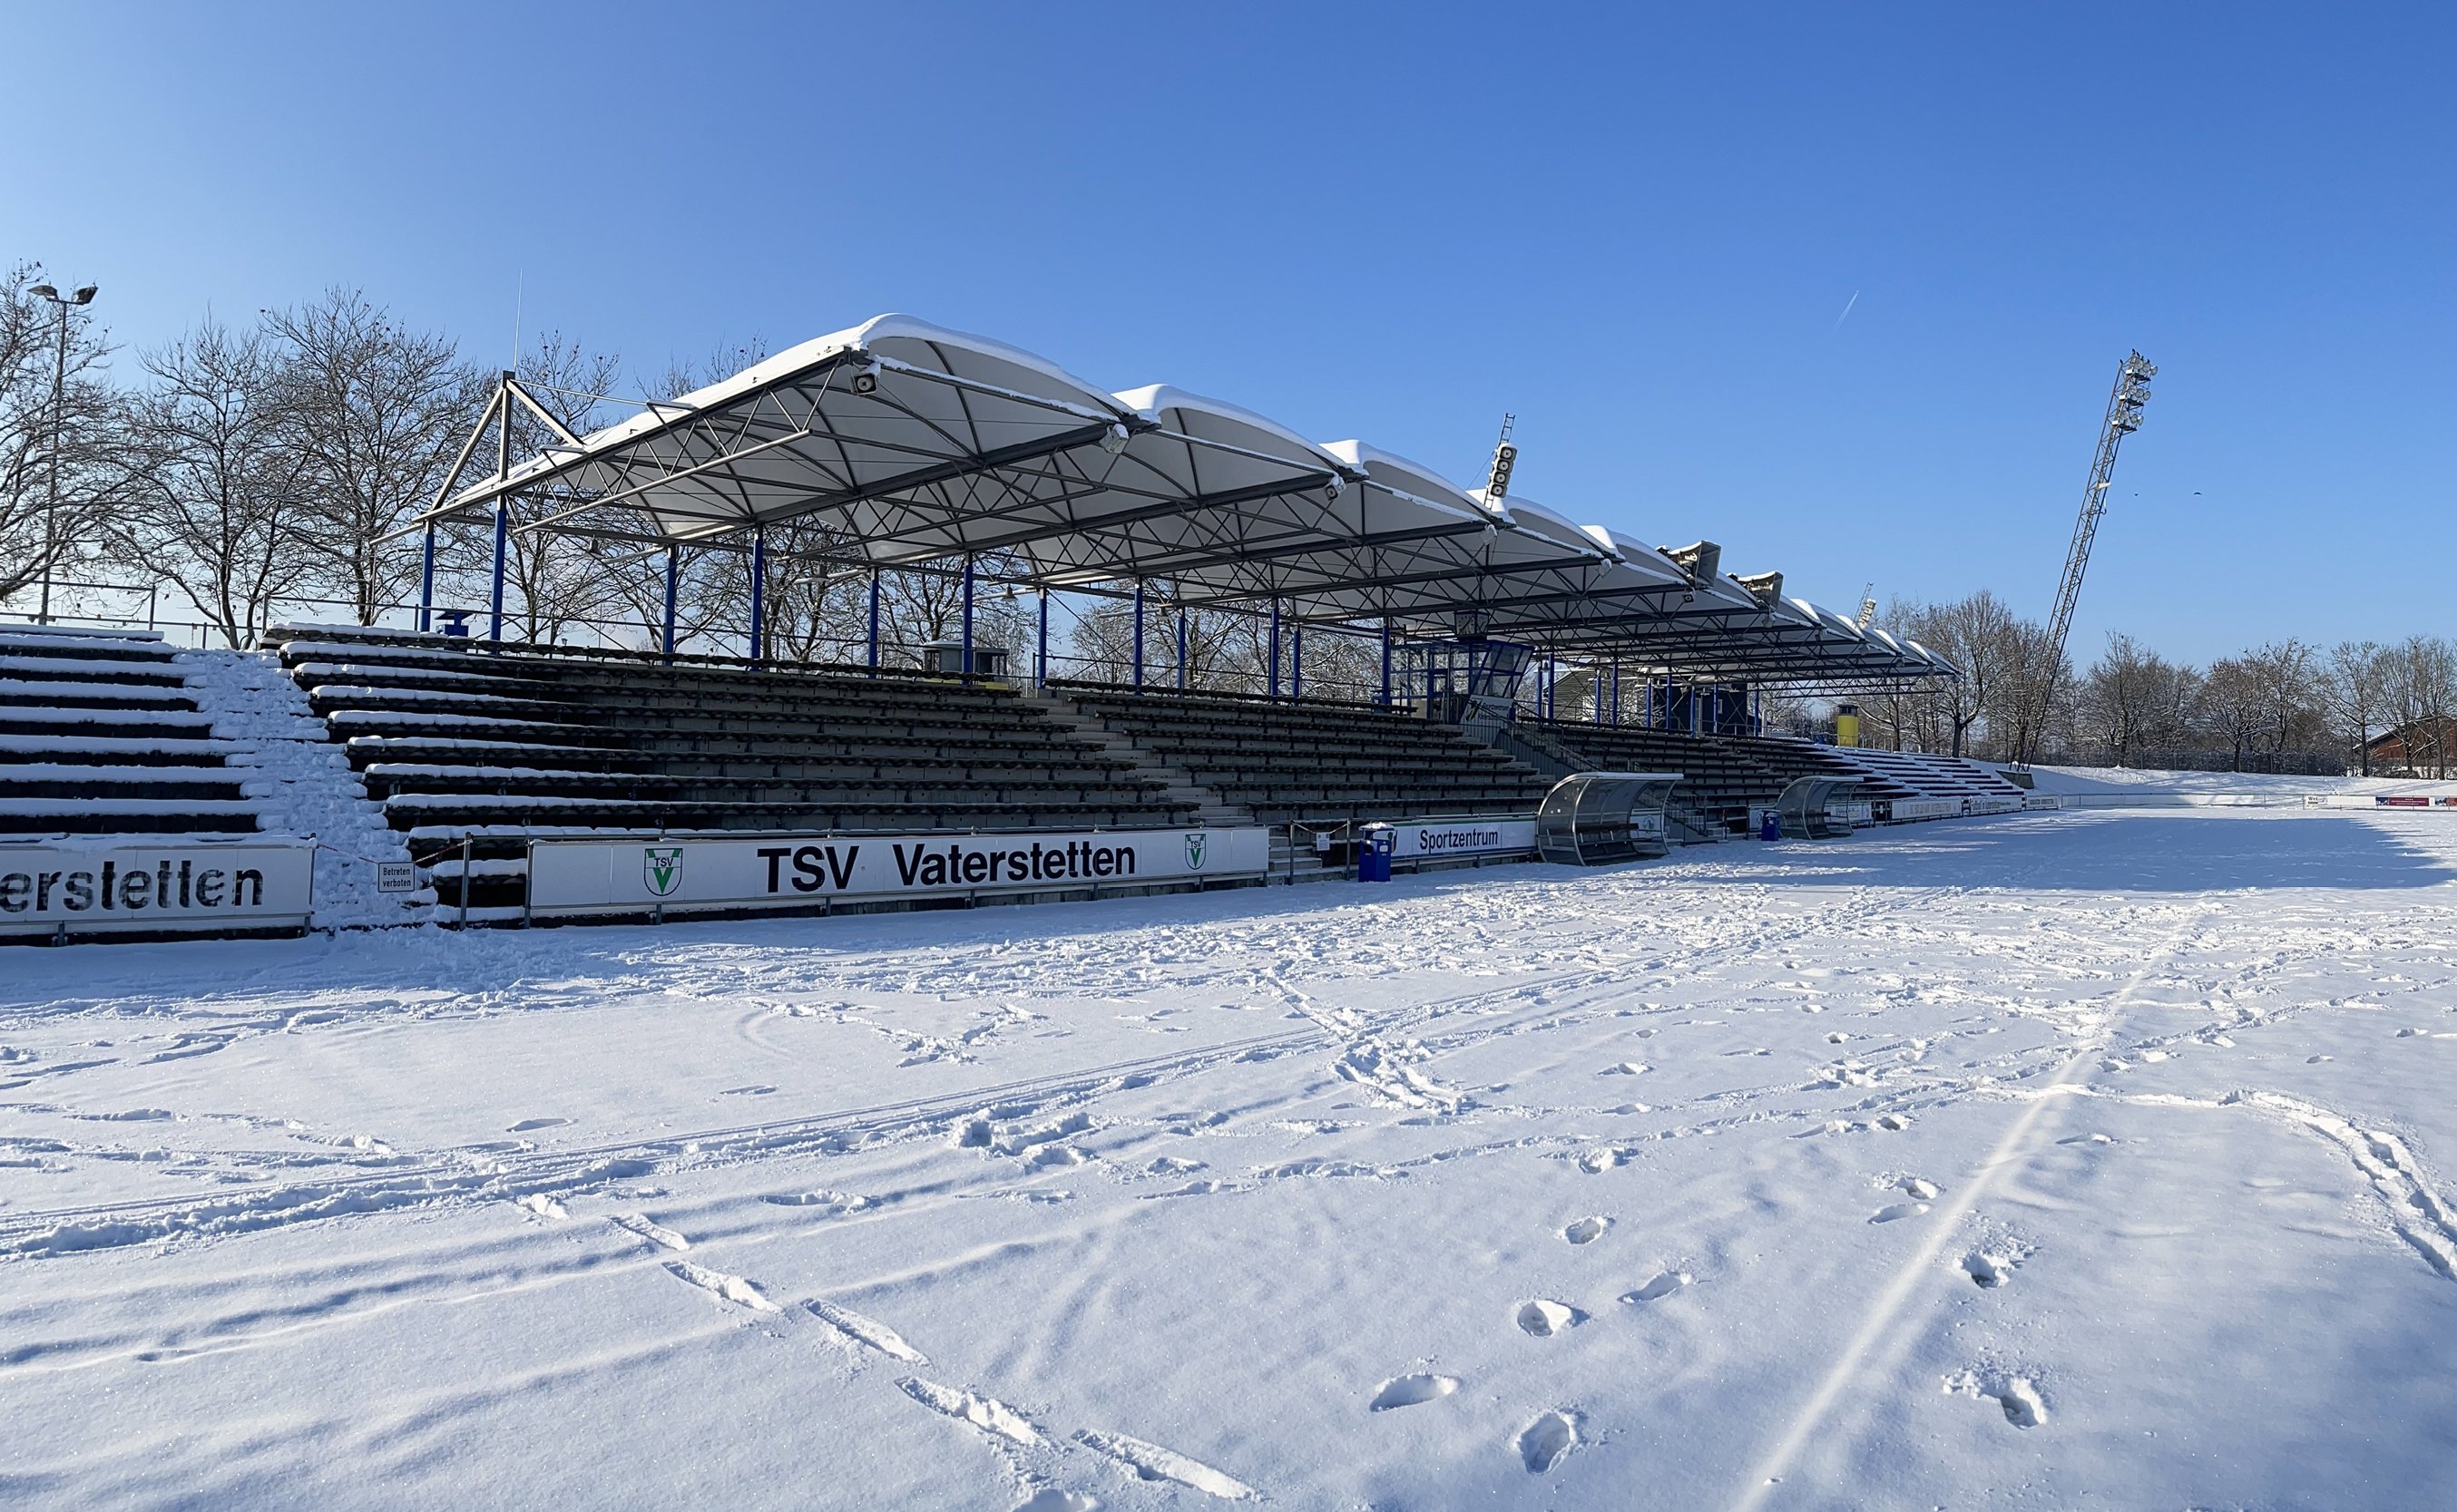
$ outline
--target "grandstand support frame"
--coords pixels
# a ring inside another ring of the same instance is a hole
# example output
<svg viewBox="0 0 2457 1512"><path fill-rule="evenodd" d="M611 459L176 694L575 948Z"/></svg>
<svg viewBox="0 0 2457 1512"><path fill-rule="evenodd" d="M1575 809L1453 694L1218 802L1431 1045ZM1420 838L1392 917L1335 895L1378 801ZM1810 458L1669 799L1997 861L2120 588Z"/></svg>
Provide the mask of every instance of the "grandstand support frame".
<svg viewBox="0 0 2457 1512"><path fill-rule="evenodd" d="M1557 657L1659 667L1679 679L1910 679L1958 675L1936 654L1780 593L1777 574L1737 579L1521 499L1463 490L1420 466L1357 442L1314 443L1251 411L1163 386L1108 395L1016 348L891 315L793 349L583 439L557 427L558 443L516 465L507 451L513 407L552 419L506 373L436 501L396 536L486 520L502 538L543 531L631 541L674 557L681 545L746 551L764 579L767 524L817 516L844 545L789 555L874 576L870 660L878 664L877 576L880 570L939 572L960 561L969 589L984 553L995 560L994 582L1137 602L1134 667L1146 680L1145 585L1164 580L1180 607L1271 617L1270 694L1281 694L1280 628L1314 626L1407 640L1444 639L1460 614ZM468 480L468 460L490 429L499 440L494 477ZM431 617L432 584L423 591L422 623Z"/></svg>

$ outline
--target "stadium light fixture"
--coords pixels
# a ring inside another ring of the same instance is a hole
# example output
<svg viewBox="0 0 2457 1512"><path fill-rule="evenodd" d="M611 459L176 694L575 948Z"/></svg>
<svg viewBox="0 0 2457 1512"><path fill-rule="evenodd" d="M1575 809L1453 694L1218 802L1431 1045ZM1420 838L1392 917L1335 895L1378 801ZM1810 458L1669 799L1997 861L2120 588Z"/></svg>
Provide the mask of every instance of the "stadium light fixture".
<svg viewBox="0 0 2457 1512"><path fill-rule="evenodd" d="M853 392L861 395L871 395L878 391L881 370L881 363L875 357L854 372L850 385Z"/></svg>
<svg viewBox="0 0 2457 1512"><path fill-rule="evenodd" d="M65 299L52 284L39 283L27 290L31 296L50 301L60 309L55 360L49 457L47 460L48 495L44 520L45 544L37 623L50 623L54 566L60 550L58 536L58 460L63 440L65 418L65 375L68 352L70 309L90 304L99 290L95 284L81 286Z"/></svg>
<svg viewBox="0 0 2457 1512"><path fill-rule="evenodd" d="M1104 452L1112 456L1120 455L1128 444L1129 433L1123 423L1113 422L1102 436L1098 443Z"/></svg>

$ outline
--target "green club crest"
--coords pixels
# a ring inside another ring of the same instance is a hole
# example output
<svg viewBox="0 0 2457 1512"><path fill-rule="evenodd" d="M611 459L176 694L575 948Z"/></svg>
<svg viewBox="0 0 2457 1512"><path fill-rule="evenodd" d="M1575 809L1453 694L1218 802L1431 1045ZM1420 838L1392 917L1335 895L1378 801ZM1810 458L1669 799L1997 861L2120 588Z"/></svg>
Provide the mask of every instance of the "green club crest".
<svg viewBox="0 0 2457 1512"><path fill-rule="evenodd" d="M644 878L648 889L657 897L668 897L678 888L682 870L682 847L644 847Z"/></svg>
<svg viewBox="0 0 2457 1512"><path fill-rule="evenodd" d="M1208 836L1200 832L1187 834L1185 838L1187 864L1189 870L1200 870L1204 864Z"/></svg>

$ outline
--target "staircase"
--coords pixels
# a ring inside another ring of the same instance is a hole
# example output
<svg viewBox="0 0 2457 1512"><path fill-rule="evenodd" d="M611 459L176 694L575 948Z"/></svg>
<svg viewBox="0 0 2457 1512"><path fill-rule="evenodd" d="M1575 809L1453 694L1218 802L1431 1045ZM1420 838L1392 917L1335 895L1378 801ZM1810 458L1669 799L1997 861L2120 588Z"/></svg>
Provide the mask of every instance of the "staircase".
<svg viewBox="0 0 2457 1512"><path fill-rule="evenodd" d="M1134 770L1164 784L1168 801L1191 807L1199 823L1209 828L1254 828L1259 822L1249 809L1228 801L1185 769L1143 746L1097 716L1085 712L1059 691L1044 687L1026 688L1023 695L1046 710L1051 719L1122 760L1131 762ZM1281 883L1343 879L1348 873L1345 868L1328 864L1310 846L1293 847L1286 827L1274 827L1270 835L1270 881Z"/></svg>

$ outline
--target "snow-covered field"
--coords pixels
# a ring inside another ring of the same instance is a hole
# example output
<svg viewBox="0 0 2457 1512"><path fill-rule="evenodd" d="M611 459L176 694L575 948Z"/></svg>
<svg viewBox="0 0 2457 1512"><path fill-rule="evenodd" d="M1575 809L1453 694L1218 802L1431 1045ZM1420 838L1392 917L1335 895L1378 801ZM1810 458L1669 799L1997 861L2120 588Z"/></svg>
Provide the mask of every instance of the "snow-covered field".
<svg viewBox="0 0 2457 1512"><path fill-rule="evenodd" d="M1356 885L876 918L8 952L0 1047L0 1504L260 1508L1197 1508L1248 1498L1288 1507L2446 1507L2457 1503L2457 815L2283 810L2054 813L1869 834L1823 847L1735 845L1603 873L1529 866Z"/></svg>

